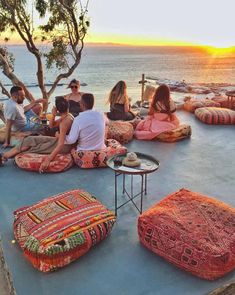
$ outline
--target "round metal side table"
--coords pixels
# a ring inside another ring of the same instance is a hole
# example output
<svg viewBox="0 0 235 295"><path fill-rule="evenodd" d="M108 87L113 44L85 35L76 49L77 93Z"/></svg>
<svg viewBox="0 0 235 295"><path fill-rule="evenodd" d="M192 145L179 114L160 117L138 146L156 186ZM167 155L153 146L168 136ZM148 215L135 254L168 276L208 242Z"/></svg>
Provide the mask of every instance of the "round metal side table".
<svg viewBox="0 0 235 295"><path fill-rule="evenodd" d="M117 215L117 210L123 206L130 202L135 206L139 213L142 213L143 201L143 195L147 193L147 174L152 173L158 169L160 165L159 161L153 157L142 153L135 152L141 162L140 166L134 167L130 167L122 165L122 161L127 154L122 154L113 156L107 160L107 166L112 169L115 173L115 215ZM118 205L118 176L122 175L122 194L127 196L128 200L122 204ZM134 194L133 185L133 176L138 175L141 177L140 190L138 193ZM130 191L127 190L126 185L126 175L131 175L131 180ZM133 200L140 195L140 206L139 208Z"/></svg>

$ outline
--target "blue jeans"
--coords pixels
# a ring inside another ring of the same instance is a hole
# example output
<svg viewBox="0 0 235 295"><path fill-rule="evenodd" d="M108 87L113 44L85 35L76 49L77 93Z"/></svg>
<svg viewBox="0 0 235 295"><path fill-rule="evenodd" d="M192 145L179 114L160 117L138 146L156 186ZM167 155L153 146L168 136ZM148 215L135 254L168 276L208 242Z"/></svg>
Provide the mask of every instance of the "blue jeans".
<svg viewBox="0 0 235 295"><path fill-rule="evenodd" d="M27 122L23 130L21 131L33 131L38 130L42 128L42 125L39 117L30 109L30 110L25 113L26 118Z"/></svg>

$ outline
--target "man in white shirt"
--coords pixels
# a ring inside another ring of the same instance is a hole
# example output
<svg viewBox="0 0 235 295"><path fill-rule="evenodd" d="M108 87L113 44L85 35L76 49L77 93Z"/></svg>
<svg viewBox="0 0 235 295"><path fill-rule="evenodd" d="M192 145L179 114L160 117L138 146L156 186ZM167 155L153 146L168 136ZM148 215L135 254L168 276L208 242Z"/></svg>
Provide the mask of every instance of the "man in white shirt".
<svg viewBox="0 0 235 295"><path fill-rule="evenodd" d="M75 118L70 131L69 135L66 136L66 144L73 144L77 141L77 150L100 150L105 148L105 122L106 124L105 116L101 113L92 109L94 105L94 98L93 94L88 93L84 93L81 98L80 105L82 112Z"/></svg>
<svg viewBox="0 0 235 295"><path fill-rule="evenodd" d="M37 105L45 100L43 99L39 99L32 102L28 106L23 107L23 102L25 98L25 94L23 88L19 86L13 86L10 91L11 97L5 104L4 109L4 116L6 120L6 128L5 141L3 146L5 147L9 146L10 143L11 131L28 131L37 129L39 126L39 124L34 124L32 121L29 125L30 117L37 116L31 109Z"/></svg>

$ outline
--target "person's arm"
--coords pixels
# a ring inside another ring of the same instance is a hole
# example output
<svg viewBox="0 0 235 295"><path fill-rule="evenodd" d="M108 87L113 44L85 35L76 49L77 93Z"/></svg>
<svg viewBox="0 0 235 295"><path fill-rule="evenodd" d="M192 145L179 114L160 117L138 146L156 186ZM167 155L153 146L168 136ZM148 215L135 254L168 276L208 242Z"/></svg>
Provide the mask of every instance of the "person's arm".
<svg viewBox="0 0 235 295"><path fill-rule="evenodd" d="M130 108L129 99L125 102L124 107L124 112L129 112Z"/></svg>
<svg viewBox="0 0 235 295"><path fill-rule="evenodd" d="M14 120L7 119L6 124L6 130L5 137L5 141L3 145L3 147L8 147L10 145L11 131L12 124L14 123Z"/></svg>
<svg viewBox="0 0 235 295"><path fill-rule="evenodd" d="M28 105L24 107L24 112L26 112L33 108L36 104L46 102L46 99L38 99L34 101L29 104Z"/></svg>
<svg viewBox="0 0 235 295"><path fill-rule="evenodd" d="M73 144L78 140L79 134L79 117L76 117L73 122L71 129L69 133L66 137L65 140L66 144Z"/></svg>
<svg viewBox="0 0 235 295"><path fill-rule="evenodd" d="M58 127L61 121L61 119L55 120L55 118L57 114L57 110L55 106L54 106L52 110L51 115L52 115L49 121L49 127L52 128L54 127Z"/></svg>
<svg viewBox="0 0 235 295"><path fill-rule="evenodd" d="M48 167L50 163L56 156L61 150L65 143L65 140L66 134L68 130L69 126L68 122L65 121L60 124L60 132L57 144L55 148L51 153L41 164L40 169L39 167L39 172L44 172Z"/></svg>

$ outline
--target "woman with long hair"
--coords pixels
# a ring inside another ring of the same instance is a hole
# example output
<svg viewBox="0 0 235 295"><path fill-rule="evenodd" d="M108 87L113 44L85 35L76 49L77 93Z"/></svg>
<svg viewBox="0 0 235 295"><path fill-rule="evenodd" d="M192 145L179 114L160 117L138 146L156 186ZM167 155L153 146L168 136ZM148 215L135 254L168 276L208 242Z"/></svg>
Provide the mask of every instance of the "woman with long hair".
<svg viewBox="0 0 235 295"><path fill-rule="evenodd" d="M170 98L170 88L165 84L161 84L156 90L151 103L148 115L144 120L140 121L136 128L135 133L135 137L138 139L147 140L151 140L161 133L167 131L169 131L179 126L179 120L175 114L176 108L174 101Z"/></svg>
<svg viewBox="0 0 235 295"><path fill-rule="evenodd" d="M113 88L110 93L108 101L110 105L110 112L107 113L107 117L111 120L122 120L126 121L131 120L135 118L135 115L131 112L129 98L127 94L127 87L125 82L123 81L119 81Z"/></svg>
<svg viewBox="0 0 235 295"><path fill-rule="evenodd" d="M55 158L58 153L66 154L70 152L73 146L65 144L65 137L69 132L71 128L74 118L69 112L69 104L67 100L62 96L57 96L55 102L55 106L52 111L52 116L50 124L51 127L59 127L59 131L56 135L56 137L44 136L39 135L37 136L28 136L23 139L21 143L17 145L12 149L4 154L3 155L3 161L13 157L22 152L28 152L40 154L48 154L48 156L42 163L40 168L40 172L45 171L48 167L51 161ZM58 111L61 117L55 121L55 117Z"/></svg>

